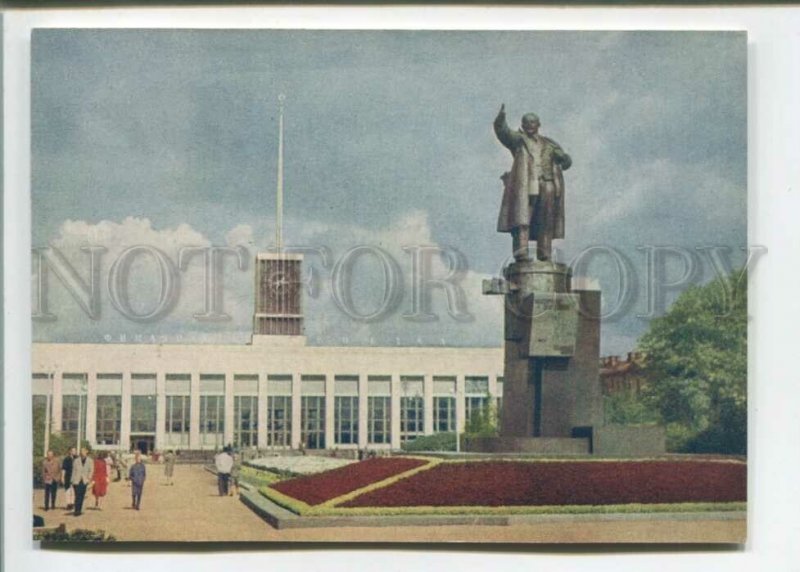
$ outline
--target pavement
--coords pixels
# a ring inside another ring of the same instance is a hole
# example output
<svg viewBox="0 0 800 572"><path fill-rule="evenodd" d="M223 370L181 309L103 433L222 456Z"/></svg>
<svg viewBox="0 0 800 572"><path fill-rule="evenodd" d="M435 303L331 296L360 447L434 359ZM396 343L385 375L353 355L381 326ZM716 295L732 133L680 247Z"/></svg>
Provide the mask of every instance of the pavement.
<svg viewBox="0 0 800 572"><path fill-rule="evenodd" d="M176 465L173 486L163 484L163 467L148 464L148 477L144 488L141 511L131 509L130 487L123 481L109 483L108 495L103 499L101 510L94 510L94 497L87 493L84 513L77 518L64 509L64 491L59 489L57 503L60 508L44 512L43 490L34 491L33 503L34 514L43 515L47 528L65 524L68 530L79 528L105 531L121 541L278 542L296 541L315 542L461 542L518 543L641 543L692 543L743 542L746 532L746 519L694 520L690 519L606 520L557 521L505 526L480 526L470 525L386 527L341 527L276 530L236 498L218 496L216 477L198 465Z"/></svg>

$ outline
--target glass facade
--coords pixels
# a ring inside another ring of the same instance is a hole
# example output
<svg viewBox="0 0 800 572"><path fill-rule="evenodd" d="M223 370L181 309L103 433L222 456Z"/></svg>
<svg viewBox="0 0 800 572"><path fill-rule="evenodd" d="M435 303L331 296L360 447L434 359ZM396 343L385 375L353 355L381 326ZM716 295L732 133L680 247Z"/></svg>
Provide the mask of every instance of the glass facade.
<svg viewBox="0 0 800 572"><path fill-rule="evenodd" d="M120 445L121 418L121 407L122 401L121 396L103 395L97 397L96 438L97 445Z"/></svg>
<svg viewBox="0 0 800 572"><path fill-rule="evenodd" d="M224 431L224 396L210 395L200 395L200 414L199 419L201 435L219 435L219 441L221 442L222 435Z"/></svg>
<svg viewBox="0 0 800 572"><path fill-rule="evenodd" d="M257 439L258 427L257 423L258 411L258 398L255 396L234 396L234 446L239 447L251 447L257 445Z"/></svg>
<svg viewBox="0 0 800 572"><path fill-rule="evenodd" d="M173 445L187 447L189 443L190 417L190 397L187 395L167 395L166 400L165 423L165 432L170 436Z"/></svg>
<svg viewBox="0 0 800 572"><path fill-rule="evenodd" d="M135 395L131 397L131 427L130 429L132 434L141 433L155 433L156 429L156 400L155 396L149 395Z"/></svg>
<svg viewBox="0 0 800 572"><path fill-rule="evenodd" d="M456 410L465 417L459 421L470 424L483 412L499 413L502 407L503 380L499 376L490 396L488 376L396 375L358 375L254 374L245 372L236 374L104 373L92 378L92 402L87 403L90 376L84 373L33 374L33 416L38 432L45 428L49 403L52 429L62 431L70 441L76 442L80 428L81 438L103 447L132 446L141 439L151 439L150 447L210 449L228 444L224 441L227 406L231 443L238 447L291 447L293 429L295 442L308 449L317 449L359 445L359 438L370 445L386 446L415 439L426 433L454 432L458 426ZM266 423L266 442L259 442L259 421ZM96 416L90 422L91 435L86 435L87 411ZM190 441L191 417L198 426ZM61 390L61 396L51 396L55 382ZM122 412L127 420L130 414L130 427L123 426ZM366 418L362 426L358 417L363 411ZM156 397L156 388L164 393ZM200 408L191 412L192 404ZM120 395L124 386L126 398Z"/></svg>
<svg viewBox="0 0 800 572"><path fill-rule="evenodd" d="M456 401L454 397L434 397L434 432L454 432L456 429L456 410L455 412Z"/></svg>
<svg viewBox="0 0 800 572"><path fill-rule="evenodd" d="M401 442L412 440L424 434L424 402L422 397L407 397L401 397L400 410L401 408L400 431L400 436Z"/></svg>
<svg viewBox="0 0 800 572"><path fill-rule="evenodd" d="M81 433L81 441L86 440L86 425L87 395L64 395L62 398L62 414L61 433L68 438L69 441L77 441L79 428Z"/></svg>
<svg viewBox="0 0 800 572"><path fill-rule="evenodd" d="M325 396L302 396L301 403L301 440L304 447L308 449L321 449L325 448Z"/></svg>
<svg viewBox="0 0 800 572"><path fill-rule="evenodd" d="M349 445L358 443L358 420L359 398L356 396L335 396L334 436L336 445Z"/></svg>
<svg viewBox="0 0 800 572"><path fill-rule="evenodd" d="M268 446L273 447L289 447L291 444L291 396L268 396L267 423L267 436Z"/></svg>
<svg viewBox="0 0 800 572"><path fill-rule="evenodd" d="M391 433L391 398L388 396L370 396L368 403L368 443L373 444L389 444L391 441L390 437Z"/></svg>

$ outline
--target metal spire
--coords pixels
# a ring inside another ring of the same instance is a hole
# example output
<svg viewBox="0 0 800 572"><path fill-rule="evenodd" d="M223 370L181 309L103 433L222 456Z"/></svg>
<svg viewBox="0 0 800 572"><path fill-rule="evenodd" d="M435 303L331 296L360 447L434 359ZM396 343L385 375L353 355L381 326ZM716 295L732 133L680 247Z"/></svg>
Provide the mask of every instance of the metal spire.
<svg viewBox="0 0 800 572"><path fill-rule="evenodd" d="M284 102L286 97L283 93L278 96L279 106L279 131L278 154L277 185L276 208L276 248L279 253L283 251L283 238L282 234L283 218L283 122Z"/></svg>

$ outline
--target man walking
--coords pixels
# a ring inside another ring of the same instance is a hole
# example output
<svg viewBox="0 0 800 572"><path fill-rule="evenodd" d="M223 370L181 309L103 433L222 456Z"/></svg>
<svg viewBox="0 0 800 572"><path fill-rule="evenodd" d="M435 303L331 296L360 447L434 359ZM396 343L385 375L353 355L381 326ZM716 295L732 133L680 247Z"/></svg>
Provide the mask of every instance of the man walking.
<svg viewBox="0 0 800 572"><path fill-rule="evenodd" d="M56 509L56 500L59 483L61 479L61 467L52 450L48 450L42 465L42 479L44 484L45 500L44 510L48 511L50 507Z"/></svg>
<svg viewBox="0 0 800 572"><path fill-rule="evenodd" d="M134 463L129 470L129 479L131 483L132 493L132 508L136 510L140 510L141 499L143 490L143 486L146 478L146 470L140 451L136 450Z"/></svg>
<svg viewBox="0 0 800 572"><path fill-rule="evenodd" d="M222 451L215 456L215 465L218 477L218 488L219 496L227 496L230 476L233 466L233 459L230 453L230 448L226 446Z"/></svg>
<svg viewBox="0 0 800 572"><path fill-rule="evenodd" d="M75 506L74 515L79 517L82 513L83 504L87 489L92 486L93 482L94 468L94 463L92 458L88 456L88 449L84 446L80 452L80 456L74 460L72 477L75 491Z"/></svg>
<svg viewBox="0 0 800 572"><path fill-rule="evenodd" d="M74 508L74 493L72 481L72 477L74 461L77 455L75 447L71 447L61 463L61 481L63 484L65 491L66 510L70 510Z"/></svg>

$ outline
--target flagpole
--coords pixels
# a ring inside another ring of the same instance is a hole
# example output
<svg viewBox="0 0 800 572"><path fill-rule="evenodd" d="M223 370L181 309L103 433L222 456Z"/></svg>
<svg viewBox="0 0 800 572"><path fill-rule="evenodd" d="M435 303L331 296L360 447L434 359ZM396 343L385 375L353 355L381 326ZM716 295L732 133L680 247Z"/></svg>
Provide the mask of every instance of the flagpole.
<svg viewBox="0 0 800 572"><path fill-rule="evenodd" d="M278 96L279 106L279 130L278 153L277 185L276 202L276 248L279 253L283 251L283 238L282 234L283 218L283 178L284 160L283 156L284 136L284 102L286 97L283 93Z"/></svg>

